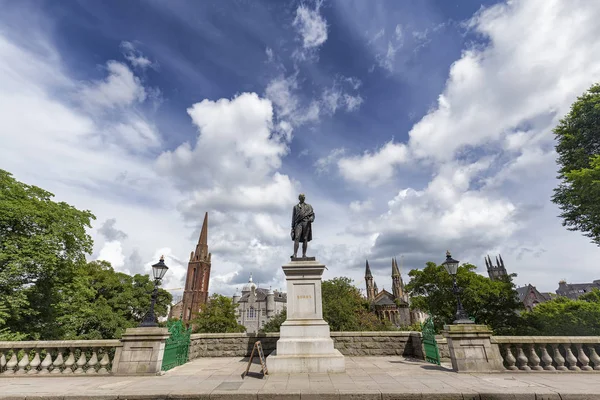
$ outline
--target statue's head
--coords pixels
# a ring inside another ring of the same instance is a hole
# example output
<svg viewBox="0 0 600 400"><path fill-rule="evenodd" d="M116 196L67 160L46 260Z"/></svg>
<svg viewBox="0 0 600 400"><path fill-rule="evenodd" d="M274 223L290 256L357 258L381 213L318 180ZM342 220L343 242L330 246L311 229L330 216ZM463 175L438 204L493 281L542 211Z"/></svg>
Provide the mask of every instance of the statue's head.
<svg viewBox="0 0 600 400"><path fill-rule="evenodd" d="M305 195L301 193L298 197L298 198L300 202L300 203L304 203L305 199Z"/></svg>

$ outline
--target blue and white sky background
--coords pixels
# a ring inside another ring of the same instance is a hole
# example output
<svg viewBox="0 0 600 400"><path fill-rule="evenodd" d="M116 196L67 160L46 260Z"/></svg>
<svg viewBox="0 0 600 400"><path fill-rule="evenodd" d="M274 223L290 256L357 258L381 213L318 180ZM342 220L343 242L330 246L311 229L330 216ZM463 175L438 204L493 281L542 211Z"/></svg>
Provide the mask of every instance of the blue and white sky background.
<svg viewBox="0 0 600 400"><path fill-rule="evenodd" d="M544 291L555 291L561 278L574 283L598 279L599 248L579 233L565 230L549 197L557 184L553 128L574 100L600 78L600 3L587 0L472 1L468 0L325 0L87 1L0 0L0 166L22 181L50 190L59 199L98 216L90 232L96 242L91 258L109 260L117 270L130 273L147 272L163 253L170 268L163 287L182 288L188 258L197 241L204 212L209 211L209 247L212 254L211 291L231 295L252 274L261 287L286 288L280 266L289 259L291 210L301 191L315 209L314 238L308 251L328 266L324 279L347 275L364 289L364 262L368 258L379 288L391 289L391 257L402 258L402 275L428 261L442 262L447 248L459 261L475 263L485 275L484 255L501 253L519 285L531 283Z"/></svg>

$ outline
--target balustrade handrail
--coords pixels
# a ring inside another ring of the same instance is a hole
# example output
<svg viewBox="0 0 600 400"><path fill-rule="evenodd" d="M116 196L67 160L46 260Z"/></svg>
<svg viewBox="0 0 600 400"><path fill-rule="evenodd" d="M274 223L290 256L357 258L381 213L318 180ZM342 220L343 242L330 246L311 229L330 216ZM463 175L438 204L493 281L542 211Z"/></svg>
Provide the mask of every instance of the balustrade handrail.
<svg viewBox="0 0 600 400"><path fill-rule="evenodd" d="M52 375L111 374L113 365L123 345L121 341L117 339L111 340L69 340L47 341L6 341L0 342L0 377L23 375Z"/></svg>
<svg viewBox="0 0 600 400"><path fill-rule="evenodd" d="M600 336L491 336L491 343L502 344L508 344L512 343L519 344L570 344L600 344Z"/></svg>
<svg viewBox="0 0 600 400"><path fill-rule="evenodd" d="M118 339L105 339L103 340L68 340L46 341L0 341L0 349L25 349L48 348L83 348L122 347L122 342Z"/></svg>

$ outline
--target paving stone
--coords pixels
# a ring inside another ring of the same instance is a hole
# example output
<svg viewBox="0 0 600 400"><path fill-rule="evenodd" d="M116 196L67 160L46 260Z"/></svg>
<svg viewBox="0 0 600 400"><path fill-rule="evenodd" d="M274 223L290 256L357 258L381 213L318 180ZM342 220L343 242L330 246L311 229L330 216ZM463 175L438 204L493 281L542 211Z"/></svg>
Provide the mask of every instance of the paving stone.
<svg viewBox="0 0 600 400"><path fill-rule="evenodd" d="M370 391L362 391L354 390L356 391L344 390L339 390L340 399L347 400L381 400L382 398L381 392L376 390Z"/></svg>
<svg viewBox="0 0 600 400"><path fill-rule="evenodd" d="M233 399L238 400L257 400L258 396L257 391L238 391L234 392L228 391L218 391L216 390L210 393L210 400L229 400Z"/></svg>
<svg viewBox="0 0 600 400"><path fill-rule="evenodd" d="M340 400L340 394L336 391L323 391L301 390L301 400Z"/></svg>

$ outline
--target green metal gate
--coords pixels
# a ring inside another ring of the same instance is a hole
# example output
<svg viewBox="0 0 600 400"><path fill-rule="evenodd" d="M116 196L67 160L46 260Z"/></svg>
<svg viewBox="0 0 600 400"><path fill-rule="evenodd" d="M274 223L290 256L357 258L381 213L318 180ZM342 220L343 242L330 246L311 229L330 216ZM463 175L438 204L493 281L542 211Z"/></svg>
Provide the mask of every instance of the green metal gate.
<svg viewBox="0 0 600 400"><path fill-rule="evenodd" d="M180 320L166 322L170 335L170 336L166 341L161 370L165 371L169 370L177 366L185 364L188 360L188 355L190 340L191 329L186 329Z"/></svg>
<svg viewBox="0 0 600 400"><path fill-rule="evenodd" d="M425 357L426 361L435 364L440 365L440 358L439 349L435 337L436 334L433 319L430 317L421 325L422 329L422 336L424 345L425 353Z"/></svg>

